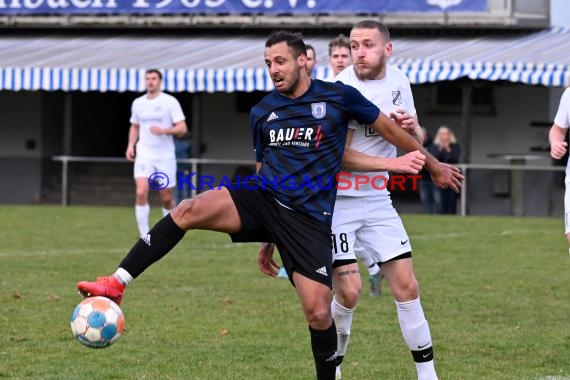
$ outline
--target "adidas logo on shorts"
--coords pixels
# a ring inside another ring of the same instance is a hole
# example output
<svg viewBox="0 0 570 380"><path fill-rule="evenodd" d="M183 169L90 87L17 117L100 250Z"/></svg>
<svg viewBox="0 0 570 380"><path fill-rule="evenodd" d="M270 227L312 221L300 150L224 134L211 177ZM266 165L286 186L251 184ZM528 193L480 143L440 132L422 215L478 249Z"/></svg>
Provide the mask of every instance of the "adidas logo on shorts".
<svg viewBox="0 0 570 380"><path fill-rule="evenodd" d="M327 276L328 276L328 274L326 268L327 267L323 267L318 269L317 268L316 272L322 275Z"/></svg>
<svg viewBox="0 0 570 380"><path fill-rule="evenodd" d="M147 233L144 237L141 238L148 246L152 246L151 245L150 239L151 235Z"/></svg>

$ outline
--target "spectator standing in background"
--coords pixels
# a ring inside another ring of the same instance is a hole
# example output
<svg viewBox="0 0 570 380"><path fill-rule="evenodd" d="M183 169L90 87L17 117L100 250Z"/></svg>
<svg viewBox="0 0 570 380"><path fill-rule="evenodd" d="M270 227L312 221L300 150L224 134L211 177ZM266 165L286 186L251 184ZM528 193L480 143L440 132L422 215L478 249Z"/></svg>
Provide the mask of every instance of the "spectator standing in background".
<svg viewBox="0 0 570 380"><path fill-rule="evenodd" d="M441 126L437 131L431 151L435 158L442 162L449 164L455 164L459 163L460 155L460 148L454 133L451 129L446 126ZM448 188L446 189L438 189L440 194L440 200L439 207L436 207L440 214L456 214L457 210L457 193Z"/></svg>

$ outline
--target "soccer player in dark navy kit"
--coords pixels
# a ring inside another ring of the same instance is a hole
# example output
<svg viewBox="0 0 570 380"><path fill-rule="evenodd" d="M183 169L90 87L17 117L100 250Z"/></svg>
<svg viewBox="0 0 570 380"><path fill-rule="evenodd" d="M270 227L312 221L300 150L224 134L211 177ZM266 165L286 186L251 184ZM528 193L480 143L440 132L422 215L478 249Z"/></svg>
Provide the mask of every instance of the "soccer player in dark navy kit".
<svg viewBox="0 0 570 380"><path fill-rule="evenodd" d="M331 380L335 378L337 336L331 313L331 222L336 192L335 184L325 183L338 173L344 148L348 119L354 119L369 125L404 151L420 150L422 146L352 87L310 79L306 72L306 48L301 36L288 32L275 32L266 41L264 57L275 89L252 109L250 120L256 154L258 173L250 183L207 191L182 202L150 230L146 239L139 240L123 260L114 275L98 278L96 282L83 281L77 284L78 290L86 296L106 296L120 303L125 286L151 265L169 252L183 237L188 229L201 229L229 233L234 242L263 242L262 250L272 250L277 247L290 279L298 294L309 328L317 378L321 380ZM435 180L453 187L460 186L461 174L452 166L440 163L431 156L425 161Z"/></svg>

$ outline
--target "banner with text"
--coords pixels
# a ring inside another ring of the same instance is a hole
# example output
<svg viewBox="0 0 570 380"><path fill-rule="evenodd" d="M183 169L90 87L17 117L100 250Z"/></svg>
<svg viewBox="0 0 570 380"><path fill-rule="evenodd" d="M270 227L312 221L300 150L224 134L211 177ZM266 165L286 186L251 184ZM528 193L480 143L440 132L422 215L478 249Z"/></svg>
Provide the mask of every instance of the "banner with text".
<svg viewBox="0 0 570 380"><path fill-rule="evenodd" d="M50 15L73 14L222 14L308 14L320 13L328 14L385 13L430 12L487 12L487 0L331 0L0 0L0 15Z"/></svg>

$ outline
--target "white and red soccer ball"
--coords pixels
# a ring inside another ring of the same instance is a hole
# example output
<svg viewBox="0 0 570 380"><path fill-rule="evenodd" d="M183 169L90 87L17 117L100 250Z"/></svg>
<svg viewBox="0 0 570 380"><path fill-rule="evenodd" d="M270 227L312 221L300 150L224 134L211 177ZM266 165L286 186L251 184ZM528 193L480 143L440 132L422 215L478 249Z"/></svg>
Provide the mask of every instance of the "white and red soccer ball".
<svg viewBox="0 0 570 380"><path fill-rule="evenodd" d="M98 296L84 299L75 309L71 318L71 329L77 340L86 346L93 348L104 348L109 346L119 339L124 329L124 316L119 306L114 302L107 298Z"/></svg>

